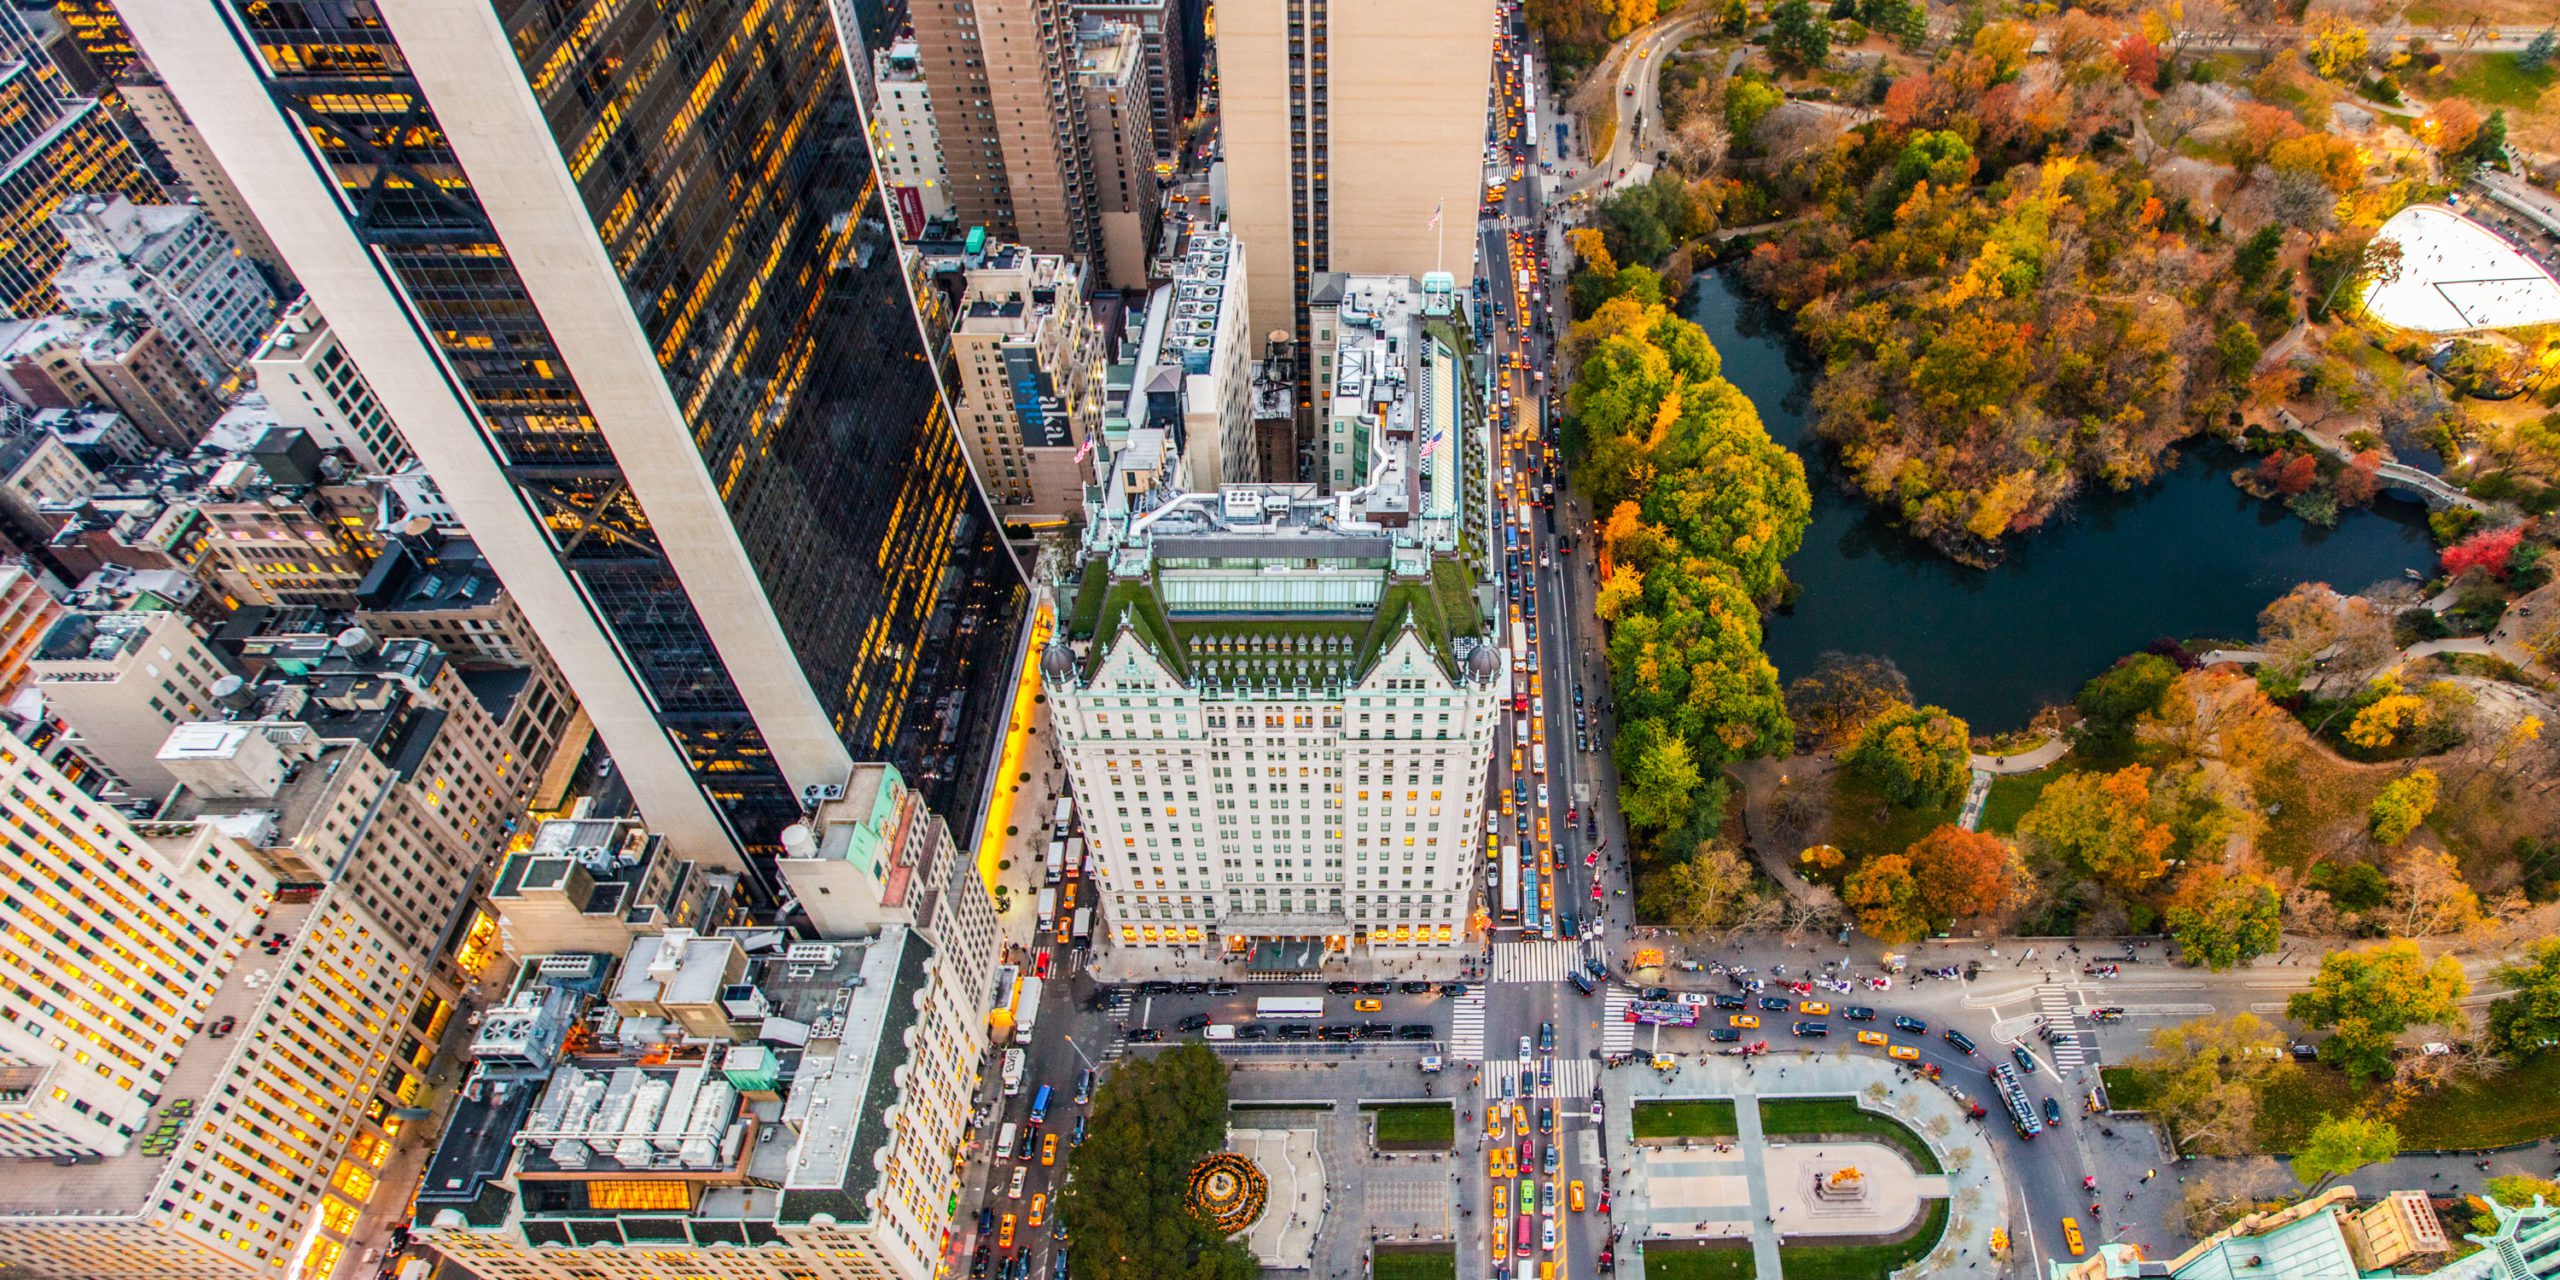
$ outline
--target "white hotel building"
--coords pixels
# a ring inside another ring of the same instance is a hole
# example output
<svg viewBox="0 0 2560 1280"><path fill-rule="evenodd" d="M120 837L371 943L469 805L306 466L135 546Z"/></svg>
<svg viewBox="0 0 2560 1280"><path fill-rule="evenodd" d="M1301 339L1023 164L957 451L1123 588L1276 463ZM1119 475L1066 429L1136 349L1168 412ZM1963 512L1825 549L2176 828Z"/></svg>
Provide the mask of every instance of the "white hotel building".
<svg viewBox="0 0 2560 1280"><path fill-rule="evenodd" d="M1243 961L1257 971L1303 971L1352 948L1458 947L1467 941L1488 771L1511 668L1484 619L1481 573L1459 550L1482 484L1462 366L1464 334L1445 280L1428 292L1405 278L1361 277L1348 284L1374 305L1348 312L1337 364L1340 393L1362 400L1372 421L1366 486L1320 496L1311 485L1228 485L1213 493L1180 493L1111 479L1087 525L1085 574L1070 611L1069 637L1042 656L1054 727L1094 842L1106 934L1117 943Z"/></svg>

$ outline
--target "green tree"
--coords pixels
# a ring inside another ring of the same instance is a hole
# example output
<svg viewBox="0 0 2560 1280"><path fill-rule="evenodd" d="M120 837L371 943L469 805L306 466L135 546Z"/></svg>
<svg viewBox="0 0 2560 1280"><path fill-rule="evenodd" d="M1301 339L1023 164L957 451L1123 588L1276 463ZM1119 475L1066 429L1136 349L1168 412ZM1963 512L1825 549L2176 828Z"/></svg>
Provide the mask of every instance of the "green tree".
<svg viewBox="0 0 2560 1280"><path fill-rule="evenodd" d="M2529 75L2539 72L2553 61L2555 53L2560 53L2560 32L2547 27L2532 39L2526 48L2517 55L2517 67Z"/></svg>
<svg viewBox="0 0 2560 1280"><path fill-rule="evenodd" d="M2017 832L2052 859L2081 868L2120 893L2138 893L2167 872L2167 856L2175 842L2174 829L2154 815L2149 768L2135 764L2108 774L2074 773L2050 783L2018 825Z"/></svg>
<svg viewBox="0 0 2560 1280"><path fill-rule="evenodd" d="M1718 840L1701 841L1688 856L1639 880L1638 910L1647 922L1675 928L1717 930L1731 928L1744 919L1757 900L1753 868L1736 850Z"/></svg>
<svg viewBox="0 0 2560 1280"><path fill-rule="evenodd" d="M2178 674L2176 665L2161 655L2140 654L2122 660L2106 672L2088 681L2075 697L2075 704L2083 716L2083 733L2096 741L2091 745L2113 747L2129 740L2134 722L2142 715L2156 710Z"/></svg>
<svg viewBox="0 0 2560 1280"><path fill-rule="evenodd" d="M2397 940L2361 950L2328 952L2310 988L2291 997L2287 1015L2314 1028L2333 1031L2322 1056L2352 1075L2379 1077L2391 1072L2391 1052L2398 1036L2413 1025L2459 1026L2464 1018L2459 1003L2470 991L2460 962L2449 954L2429 963L2413 941Z"/></svg>
<svg viewBox="0 0 2560 1280"><path fill-rule="evenodd" d="M1191 1212L1186 1202L1187 1176L1198 1160L1223 1145L1227 1118L1227 1069L1206 1046L1193 1044L1161 1054L1127 1058L1114 1068L1095 1095L1084 1145L1076 1159L1077 1187L1059 1199L1058 1216L1075 1242L1078 1275L1112 1280L1153 1280L1157 1277L1181 1277L1185 1280L1252 1280L1258 1269L1252 1254Z"/></svg>
<svg viewBox="0 0 2560 1280"><path fill-rule="evenodd" d="M2510 992L2490 1005L2487 1022L2490 1045L2500 1053L2515 1056L2543 1053L2560 1046L2560 938L2544 937L2531 943L2524 961L2503 966L2496 977Z"/></svg>
<svg viewBox="0 0 2560 1280"><path fill-rule="evenodd" d="M2236 383L2246 378L2255 368L2264 350L2254 331L2243 321L2235 319L2226 325L2216 338L2215 347L2216 360L2226 378Z"/></svg>
<svg viewBox="0 0 2560 1280"><path fill-rule="evenodd" d="M2267 271L2277 262L2284 240L2284 229L2280 224L2270 223L2262 226L2247 239L2234 254L2233 268L2244 282L2254 287L2264 278Z"/></svg>
<svg viewBox="0 0 2560 1280"><path fill-rule="evenodd" d="M1961 795L1970 777L1969 729L1966 722L1937 706L1903 706L1871 719L1842 755L1843 764L1875 785L1893 802L1916 809L1946 806Z"/></svg>
<svg viewBox="0 0 2560 1280"><path fill-rule="evenodd" d="M1913 133L1896 159L1895 180L1898 188L1907 191L1924 180L1940 187L1959 185L1967 181L1974 171L1975 157L1971 146L1962 135L1953 131L1924 130Z"/></svg>
<svg viewBox="0 0 2560 1280"><path fill-rule="evenodd" d="M1871 858L1851 873L1842 886L1842 901L1857 914L1859 928L1878 941L1889 944L1907 943L1927 935L1928 919L1920 905L1918 887L1912 875L1909 861L1904 855L1890 854Z"/></svg>
<svg viewBox="0 0 2560 1280"><path fill-rule="evenodd" d="M1701 780L1701 772L1687 742L1650 720L1639 720L1624 725L1612 753L1621 770L1620 802L1627 823L1641 830L1657 833L1685 824Z"/></svg>
<svg viewBox="0 0 2560 1280"><path fill-rule="evenodd" d="M2368 816L2369 830L2377 841L2386 847L2395 846L2405 840L2431 813L2438 799L2439 779L2433 770L2417 769L2386 784L2370 803Z"/></svg>
<svg viewBox="0 0 2560 1280"><path fill-rule="evenodd" d="M2164 917L2168 928L2187 960L2222 972L2275 950L2281 937L2281 899L2273 882L2255 873L2230 874L2214 863L2196 867L2182 877Z"/></svg>
<svg viewBox="0 0 2560 1280"><path fill-rule="evenodd" d="M2334 1180L2364 1166L2394 1159L2400 1151L2400 1139L2396 1127L2379 1117L2359 1115L2342 1116L2324 1113L2291 1161L2295 1175L2306 1185L2308 1194L2315 1194Z"/></svg>
<svg viewBox="0 0 2560 1280"><path fill-rule="evenodd" d="M2227 1017L2207 1016L2153 1032L2148 1049L2131 1064L2153 1076L2152 1113L2165 1124L2183 1153L2205 1155L2240 1155L2256 1151L2255 1124L2259 1088L2267 1081L2296 1069L2284 1052L2283 1034L2256 1015L2244 1012Z"/></svg>
<svg viewBox="0 0 2560 1280"><path fill-rule="evenodd" d="M1826 62L1831 42L1830 25L1815 12L1809 0L1784 0L1772 13L1772 31L1768 45L1772 55L1782 62L1803 69L1819 67Z"/></svg>
<svg viewBox="0 0 2560 1280"><path fill-rule="evenodd" d="M1727 127L1733 139L1738 143L1745 141L1759 122L1784 101L1784 94L1765 80L1739 75L1727 84L1724 110Z"/></svg>
<svg viewBox="0 0 2560 1280"><path fill-rule="evenodd" d="M2535 1197L2539 1196L2547 1204L2560 1205L2560 1182L2528 1175L2503 1175L2489 1178L2484 1185L2486 1196L2511 1209L2527 1209L2533 1206Z"/></svg>
<svg viewBox="0 0 2560 1280"><path fill-rule="evenodd" d="M2508 133L2508 123L2504 107L2492 111L2482 123L2469 146L2464 149L2463 155L2476 163L2493 163L2498 161L2504 152Z"/></svg>

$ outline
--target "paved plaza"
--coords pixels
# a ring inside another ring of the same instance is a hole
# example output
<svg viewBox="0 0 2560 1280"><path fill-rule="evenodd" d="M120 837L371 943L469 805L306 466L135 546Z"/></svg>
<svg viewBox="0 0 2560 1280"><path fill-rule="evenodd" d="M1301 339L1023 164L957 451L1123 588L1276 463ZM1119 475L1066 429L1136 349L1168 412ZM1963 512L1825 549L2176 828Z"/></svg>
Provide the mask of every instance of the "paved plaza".
<svg viewBox="0 0 2560 1280"><path fill-rule="evenodd" d="M1982 1274L1971 1269L1986 1256L1990 1233L2008 1224L2011 1202L2004 1174L1987 1138L1943 1089L1869 1056L1779 1055L1754 1062L1718 1057L1683 1067L1675 1079L1647 1070L1602 1073L1616 1200L1620 1276L1642 1280L1642 1242L1749 1239L1760 1277L1782 1277L1780 1245L1822 1238L1865 1240L1895 1235L1922 1217L1931 1199L1949 1201L1948 1229L1936 1250L1901 1274L1908 1276ZM1760 1103L1781 1098L1853 1098L1861 1108L1902 1122L1934 1149L1945 1174L1919 1173L1897 1149L1873 1141L1771 1142L1763 1130ZM1648 1099L1730 1098L1739 1134L1733 1138L1635 1142L1632 1125L1633 1105Z"/></svg>
<svg viewBox="0 0 2560 1280"><path fill-rule="evenodd" d="M1311 1268L1320 1216L1307 1206L1322 1204L1325 1166L1319 1152L1318 1131L1313 1128L1260 1129L1230 1128L1227 1149L1251 1159L1268 1181L1269 1195L1263 1215L1245 1232L1245 1243L1264 1267L1282 1270L1306 1270Z"/></svg>

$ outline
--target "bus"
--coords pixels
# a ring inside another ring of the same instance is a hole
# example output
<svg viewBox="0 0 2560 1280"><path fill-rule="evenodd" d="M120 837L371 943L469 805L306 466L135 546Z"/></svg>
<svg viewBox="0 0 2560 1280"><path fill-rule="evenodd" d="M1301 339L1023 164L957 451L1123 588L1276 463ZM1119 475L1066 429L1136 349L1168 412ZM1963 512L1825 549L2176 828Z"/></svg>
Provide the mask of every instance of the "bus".
<svg viewBox="0 0 2560 1280"><path fill-rule="evenodd" d="M1257 1000L1255 1014L1256 1020L1290 1020L1313 1021L1323 1019L1325 999L1318 997L1265 997Z"/></svg>
<svg viewBox="0 0 2560 1280"><path fill-rule="evenodd" d="M1500 863L1500 918L1503 923L1516 924L1520 922L1522 907L1520 851L1517 846L1505 846Z"/></svg>
<svg viewBox="0 0 2560 1280"><path fill-rule="evenodd" d="M1046 1113L1054 1096L1053 1086L1043 1083L1033 1096L1029 1114L1028 1127L1036 1130L1045 1123Z"/></svg>

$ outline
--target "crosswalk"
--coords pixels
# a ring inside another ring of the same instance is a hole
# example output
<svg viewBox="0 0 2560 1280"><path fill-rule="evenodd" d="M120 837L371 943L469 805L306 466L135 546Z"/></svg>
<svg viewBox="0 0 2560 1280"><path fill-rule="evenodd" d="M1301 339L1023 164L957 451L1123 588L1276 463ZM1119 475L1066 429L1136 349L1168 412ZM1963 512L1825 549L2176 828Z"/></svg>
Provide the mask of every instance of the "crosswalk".
<svg viewBox="0 0 2560 1280"><path fill-rule="evenodd" d="M1596 1087L1598 1062L1585 1058L1581 1059L1560 1059L1554 1065L1552 1082L1538 1086L1537 1097L1550 1099L1587 1097Z"/></svg>
<svg viewBox="0 0 2560 1280"><path fill-rule="evenodd" d="M1453 1004L1451 1028L1451 1057L1458 1062L1482 1062L1485 1054L1485 1015L1486 1001L1483 986L1472 986L1466 995L1457 998Z"/></svg>
<svg viewBox="0 0 2560 1280"><path fill-rule="evenodd" d="M1626 1013L1633 999L1632 993L1614 986L1605 993L1604 1004L1602 1049L1604 1054L1613 1055L1633 1052L1637 1027L1626 1020Z"/></svg>
<svg viewBox="0 0 2560 1280"><path fill-rule="evenodd" d="M1579 942L1559 941L1495 943L1492 980L1496 982L1527 983L1552 983L1565 981L1567 974L1583 964Z"/></svg>
<svg viewBox="0 0 2560 1280"><path fill-rule="evenodd" d="M2069 989L2059 986L2048 985L2038 988L2037 1011L2054 1034L2048 1046L2048 1053L2059 1076L2066 1078L2081 1069L2089 1059L2091 1051L2084 1041L2085 1033L2079 1029Z"/></svg>

